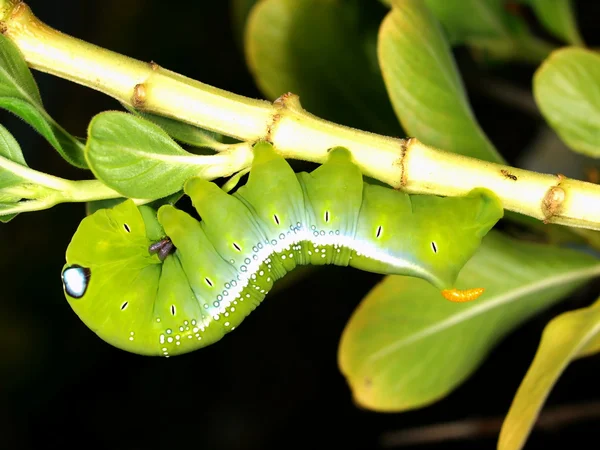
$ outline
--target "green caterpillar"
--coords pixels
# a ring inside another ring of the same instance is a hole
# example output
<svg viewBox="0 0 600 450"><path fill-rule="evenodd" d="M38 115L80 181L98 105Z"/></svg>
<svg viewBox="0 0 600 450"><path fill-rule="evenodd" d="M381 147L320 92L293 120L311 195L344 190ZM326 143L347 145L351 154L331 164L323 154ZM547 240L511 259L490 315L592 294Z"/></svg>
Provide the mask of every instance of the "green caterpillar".
<svg viewBox="0 0 600 450"><path fill-rule="evenodd" d="M164 205L157 212L146 206L138 207L128 200L111 209L100 210L82 220L67 250L62 276L66 298L80 319L105 341L119 348L138 354L170 356L190 352L215 342L234 329L261 303L275 282L297 266L309 264L350 266L375 273L409 275L425 279L440 289L446 298L456 301L470 300L480 295L483 289L460 291L453 286L459 272L478 247L482 238L503 215L503 209L497 197L490 191L477 188L464 197L447 197L412 195L364 182L359 168L352 162L350 152L342 148L331 149L327 162L310 173L294 173L290 165L265 142L254 146L254 160L247 183L230 196L214 184L200 178L191 178L183 187L201 217L201 222L170 205Z"/></svg>

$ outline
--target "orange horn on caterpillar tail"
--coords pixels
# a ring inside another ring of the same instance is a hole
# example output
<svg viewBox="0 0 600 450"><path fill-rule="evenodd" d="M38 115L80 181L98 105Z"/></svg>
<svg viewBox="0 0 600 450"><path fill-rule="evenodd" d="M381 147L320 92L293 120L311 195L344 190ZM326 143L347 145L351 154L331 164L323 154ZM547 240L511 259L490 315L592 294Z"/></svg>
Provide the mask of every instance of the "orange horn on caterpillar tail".
<svg viewBox="0 0 600 450"><path fill-rule="evenodd" d="M457 289L446 289L441 291L441 293L446 299L450 301L459 303L468 302L476 299L482 295L484 291L484 288L477 288L462 290Z"/></svg>

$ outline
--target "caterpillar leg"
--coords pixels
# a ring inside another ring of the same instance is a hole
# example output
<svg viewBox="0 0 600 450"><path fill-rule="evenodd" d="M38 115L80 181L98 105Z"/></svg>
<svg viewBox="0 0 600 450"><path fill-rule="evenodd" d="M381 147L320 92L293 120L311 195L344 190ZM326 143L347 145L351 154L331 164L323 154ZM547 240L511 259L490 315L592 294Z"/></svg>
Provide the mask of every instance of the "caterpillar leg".
<svg viewBox="0 0 600 450"><path fill-rule="evenodd" d="M441 291L441 294L448 300L454 302L461 303L471 301L476 299L481 296L484 291L484 288L475 288L471 289L461 290L455 288L453 289L446 289Z"/></svg>
<svg viewBox="0 0 600 450"><path fill-rule="evenodd" d="M175 251L175 247L169 237L167 237L149 246L148 250L150 254L158 254L160 261L164 261L168 255Z"/></svg>

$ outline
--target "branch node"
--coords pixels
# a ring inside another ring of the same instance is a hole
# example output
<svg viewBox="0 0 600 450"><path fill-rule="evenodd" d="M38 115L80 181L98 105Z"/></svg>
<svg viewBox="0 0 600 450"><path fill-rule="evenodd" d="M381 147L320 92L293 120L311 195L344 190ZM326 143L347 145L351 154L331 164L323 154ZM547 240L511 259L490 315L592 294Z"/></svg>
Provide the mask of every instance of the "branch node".
<svg viewBox="0 0 600 450"><path fill-rule="evenodd" d="M281 119L283 114L283 110L287 109L292 110L301 110L301 108L298 95L288 92L277 98L273 103L277 111L272 114L270 123L267 126L266 135L264 139L272 143L272 135L277 124Z"/></svg>
<svg viewBox="0 0 600 450"><path fill-rule="evenodd" d="M17 18L22 14L30 8L21 0L16 4L11 12L10 16L11 20Z"/></svg>
<svg viewBox="0 0 600 450"><path fill-rule="evenodd" d="M147 93L145 83L140 83L136 84L133 90L133 94L131 100L132 105L137 109L142 109L146 101L146 97Z"/></svg>
<svg viewBox="0 0 600 450"><path fill-rule="evenodd" d="M153 61L150 61L149 65L150 65L151 70L156 71L158 71L160 69L160 65Z"/></svg>
<svg viewBox="0 0 600 450"><path fill-rule="evenodd" d="M557 176L559 181L556 186L551 187L547 192L542 201L541 209L544 216L543 222L546 224L550 223L550 222L553 217L561 214L564 203L566 197L566 193L564 189L559 186L566 178L563 174L558 174Z"/></svg>
<svg viewBox="0 0 600 450"><path fill-rule="evenodd" d="M286 108L293 110L298 110L302 109L299 100L299 96L291 92L287 92L279 97L273 102L274 106L280 109Z"/></svg>
<svg viewBox="0 0 600 450"><path fill-rule="evenodd" d="M406 139L400 139L400 157L393 164L400 167L400 188L406 187L407 183L407 177L405 167L406 169L405 163L405 159L409 148L413 142L416 142L416 138L410 138Z"/></svg>

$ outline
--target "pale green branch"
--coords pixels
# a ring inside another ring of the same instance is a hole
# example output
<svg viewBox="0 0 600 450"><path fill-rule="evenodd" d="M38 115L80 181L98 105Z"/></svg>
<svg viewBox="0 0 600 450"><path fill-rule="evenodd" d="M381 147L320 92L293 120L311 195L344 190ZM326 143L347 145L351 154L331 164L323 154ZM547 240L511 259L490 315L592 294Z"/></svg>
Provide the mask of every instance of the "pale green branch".
<svg viewBox="0 0 600 450"><path fill-rule="evenodd" d="M408 141L374 134L338 125L316 117L303 110L296 96L286 94L273 104L240 96L202 83L164 69L153 63L142 62L96 46L58 32L39 21L25 4L12 0L0 0L0 28L20 49L31 67L95 89L139 110L169 117L247 142L268 139L284 157L321 163L325 161L328 149L337 146L347 146L364 174L411 193L424 193L448 196L461 195L476 187L488 187L501 198L504 208L537 218L546 222L600 230L600 186L575 180L532 172L473 159L429 147L414 139Z"/></svg>

